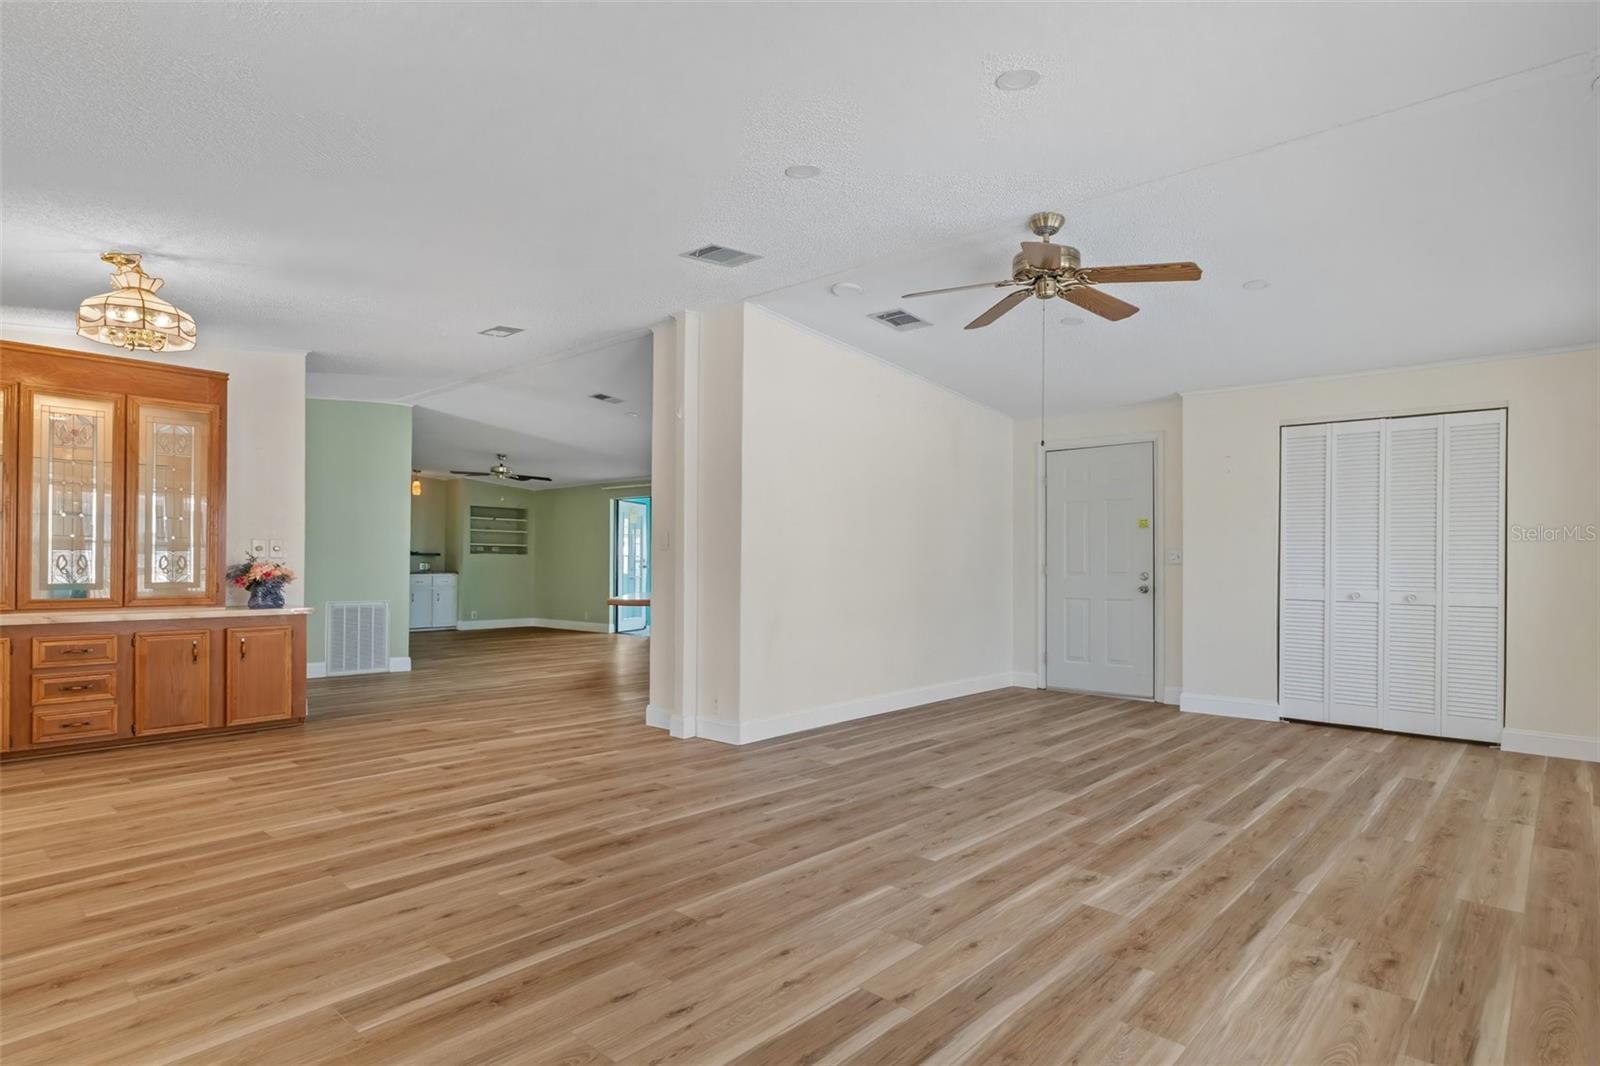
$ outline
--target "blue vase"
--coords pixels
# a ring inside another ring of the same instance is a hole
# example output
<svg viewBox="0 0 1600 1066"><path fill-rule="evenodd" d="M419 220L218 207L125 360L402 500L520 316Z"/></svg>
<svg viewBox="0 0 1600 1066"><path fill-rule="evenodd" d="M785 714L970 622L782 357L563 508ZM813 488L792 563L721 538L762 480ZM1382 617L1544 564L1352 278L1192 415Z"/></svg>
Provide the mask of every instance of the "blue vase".
<svg viewBox="0 0 1600 1066"><path fill-rule="evenodd" d="M271 582L264 582L251 587L249 591L248 607L256 609L275 608L283 608L285 604L285 599L281 583Z"/></svg>

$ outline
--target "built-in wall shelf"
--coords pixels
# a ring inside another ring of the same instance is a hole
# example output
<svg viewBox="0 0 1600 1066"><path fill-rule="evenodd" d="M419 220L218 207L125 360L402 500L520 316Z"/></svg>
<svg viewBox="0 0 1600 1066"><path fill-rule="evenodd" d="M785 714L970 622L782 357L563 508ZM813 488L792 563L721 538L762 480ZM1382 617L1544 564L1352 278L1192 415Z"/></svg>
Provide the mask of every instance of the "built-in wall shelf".
<svg viewBox="0 0 1600 1066"><path fill-rule="evenodd" d="M484 506L473 505L469 509L469 554L526 555L528 550L527 510L523 508Z"/></svg>

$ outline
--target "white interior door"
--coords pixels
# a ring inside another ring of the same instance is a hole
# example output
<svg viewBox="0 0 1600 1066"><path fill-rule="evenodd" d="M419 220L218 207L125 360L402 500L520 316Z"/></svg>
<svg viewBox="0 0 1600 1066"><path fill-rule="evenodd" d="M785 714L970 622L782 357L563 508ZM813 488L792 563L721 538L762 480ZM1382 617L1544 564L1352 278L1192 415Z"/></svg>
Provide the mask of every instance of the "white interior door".
<svg viewBox="0 0 1600 1066"><path fill-rule="evenodd" d="M1280 709L1284 716L1300 719L1328 720L1327 649L1329 470L1329 426L1321 425L1284 427L1281 440L1279 657Z"/></svg>
<svg viewBox="0 0 1600 1066"><path fill-rule="evenodd" d="M1154 699L1154 443L1141 442L1047 452L1046 466L1046 685L1050 687Z"/></svg>
<svg viewBox="0 0 1600 1066"><path fill-rule="evenodd" d="M1440 416L1422 416L1389 420L1385 424L1385 591L1384 685L1380 721L1384 729L1432 735L1441 733L1439 688L1440 668L1440 501L1443 455Z"/></svg>
<svg viewBox="0 0 1600 1066"><path fill-rule="evenodd" d="M1505 411L1497 410L1443 415L1445 453L1442 525L1443 585L1443 710L1441 730L1444 736L1484 741L1500 740L1503 706L1505 471Z"/></svg>
<svg viewBox="0 0 1600 1066"><path fill-rule="evenodd" d="M1503 721L1506 424L1503 410L1288 427L1282 433L1279 663L1281 712L1284 716L1483 741L1499 740Z"/></svg>
<svg viewBox="0 0 1600 1066"><path fill-rule="evenodd" d="M1332 581L1329 622L1331 635L1329 658L1330 690L1328 720L1337 724L1370 727L1379 725L1379 688L1382 669L1380 649L1381 605L1382 456L1383 428L1380 419L1332 424L1330 429L1332 526L1331 531Z"/></svg>

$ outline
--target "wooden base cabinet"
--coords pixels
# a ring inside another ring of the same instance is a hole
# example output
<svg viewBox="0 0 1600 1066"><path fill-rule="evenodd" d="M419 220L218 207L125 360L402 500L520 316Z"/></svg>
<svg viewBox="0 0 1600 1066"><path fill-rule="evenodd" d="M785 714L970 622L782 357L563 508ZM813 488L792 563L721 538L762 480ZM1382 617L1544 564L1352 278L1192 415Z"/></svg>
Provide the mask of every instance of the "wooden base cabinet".
<svg viewBox="0 0 1600 1066"><path fill-rule="evenodd" d="M142 736L203 730L210 727L211 631L201 629L135 634L134 734Z"/></svg>
<svg viewBox="0 0 1600 1066"><path fill-rule="evenodd" d="M34 622L40 616L7 615L0 651L0 707L7 758L172 739L301 722L306 716L306 613L194 607L192 614L166 610L159 619L141 619L136 611L116 612L116 620Z"/></svg>
<svg viewBox="0 0 1600 1066"><path fill-rule="evenodd" d="M227 644L230 649L227 668L227 725L235 725L286 720L293 715L293 634L287 626L227 630Z"/></svg>

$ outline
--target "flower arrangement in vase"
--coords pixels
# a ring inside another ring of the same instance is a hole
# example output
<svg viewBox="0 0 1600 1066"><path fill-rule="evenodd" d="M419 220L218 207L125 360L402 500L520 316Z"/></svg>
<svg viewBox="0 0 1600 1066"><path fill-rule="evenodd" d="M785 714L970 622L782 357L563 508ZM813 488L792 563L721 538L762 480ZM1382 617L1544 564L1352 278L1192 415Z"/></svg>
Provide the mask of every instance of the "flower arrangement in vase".
<svg viewBox="0 0 1600 1066"><path fill-rule="evenodd" d="M295 578L294 573L280 562L259 560L253 555L249 555L244 562L234 564L227 569L226 578L237 587L247 589L249 593L248 608L281 608L285 606L283 587Z"/></svg>

